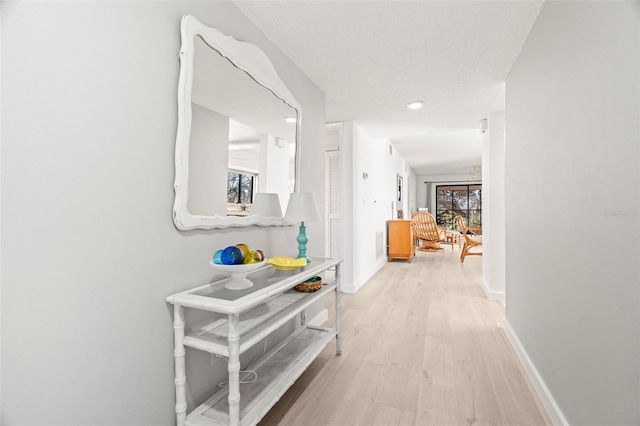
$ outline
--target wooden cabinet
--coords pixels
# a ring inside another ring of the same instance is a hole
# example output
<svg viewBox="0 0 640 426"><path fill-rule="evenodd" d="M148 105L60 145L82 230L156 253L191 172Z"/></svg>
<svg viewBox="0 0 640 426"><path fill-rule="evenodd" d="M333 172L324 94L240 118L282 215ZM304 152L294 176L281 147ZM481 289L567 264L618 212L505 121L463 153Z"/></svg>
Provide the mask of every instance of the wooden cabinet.
<svg viewBox="0 0 640 426"><path fill-rule="evenodd" d="M388 249L388 260L390 261L394 259L406 259L410 263L415 253L415 244L411 224L411 220L401 219L387 221Z"/></svg>
<svg viewBox="0 0 640 426"><path fill-rule="evenodd" d="M174 314L176 413L176 425L225 425L238 426L255 425L319 354L329 341L336 339L336 354L341 354L340 311L340 267L341 259L313 258L310 264L295 271L274 271L270 265L248 274L254 286L243 290L230 290L225 288L226 278L167 297L168 302L174 305ZM187 416L186 394L188 390L185 360L185 346L208 352L216 356L228 359L228 383ZM299 318L297 329L273 349L243 370L255 372L252 380L246 380L240 370L239 356L290 320ZM331 292L335 293L335 328L327 328L310 325L306 321L306 308ZM228 319L216 319L207 324L195 327L185 336L185 308L209 311L228 315ZM313 293L303 293L293 290L294 286L331 268L336 268L336 283L323 284L321 289Z"/></svg>

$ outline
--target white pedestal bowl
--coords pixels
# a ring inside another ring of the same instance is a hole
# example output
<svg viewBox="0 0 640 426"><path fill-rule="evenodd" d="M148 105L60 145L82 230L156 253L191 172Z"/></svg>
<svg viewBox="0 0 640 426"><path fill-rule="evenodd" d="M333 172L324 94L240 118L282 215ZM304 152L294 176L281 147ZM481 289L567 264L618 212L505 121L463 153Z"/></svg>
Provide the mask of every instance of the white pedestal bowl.
<svg viewBox="0 0 640 426"><path fill-rule="evenodd" d="M212 260L208 261L213 268L229 275L230 277L229 281L225 284L225 288L232 290L240 290L250 288L254 285L247 277L248 273L260 268L266 264L266 260L258 263L254 263L234 265L215 264Z"/></svg>

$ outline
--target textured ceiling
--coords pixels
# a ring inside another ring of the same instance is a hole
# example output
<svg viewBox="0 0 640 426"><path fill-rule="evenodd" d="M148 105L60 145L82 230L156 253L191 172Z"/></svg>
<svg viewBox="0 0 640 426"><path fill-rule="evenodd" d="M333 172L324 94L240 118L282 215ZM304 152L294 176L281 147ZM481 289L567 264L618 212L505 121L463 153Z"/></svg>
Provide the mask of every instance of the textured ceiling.
<svg viewBox="0 0 640 426"><path fill-rule="evenodd" d="M481 165L480 121L500 104L503 94L504 82L542 6L542 1L241 1L234 2L264 33L326 93L326 122L354 120L371 138L388 138L417 174L440 174L466 172L473 166ZM406 104L413 100L424 100L427 106L417 111L407 109Z"/></svg>

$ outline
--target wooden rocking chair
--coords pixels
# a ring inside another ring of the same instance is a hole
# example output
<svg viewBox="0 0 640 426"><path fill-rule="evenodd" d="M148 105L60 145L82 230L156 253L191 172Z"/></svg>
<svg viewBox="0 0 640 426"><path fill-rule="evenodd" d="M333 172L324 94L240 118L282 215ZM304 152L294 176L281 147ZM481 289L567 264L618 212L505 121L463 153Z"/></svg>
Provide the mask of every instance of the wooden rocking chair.
<svg viewBox="0 0 640 426"><path fill-rule="evenodd" d="M440 243L441 241L440 232L435 219L429 212L419 212L414 213L411 217L414 237L421 241L420 247L417 250L426 251L443 251L444 249Z"/></svg>
<svg viewBox="0 0 640 426"><path fill-rule="evenodd" d="M455 217L458 227L459 232L462 234L464 241L460 257L461 262L464 262L464 258L468 255L475 255L482 256L482 252L470 252L471 249L475 247L482 247L482 241L481 237L474 237L474 235L481 235L482 231L482 228L470 227L465 227L464 222L463 216L459 215Z"/></svg>

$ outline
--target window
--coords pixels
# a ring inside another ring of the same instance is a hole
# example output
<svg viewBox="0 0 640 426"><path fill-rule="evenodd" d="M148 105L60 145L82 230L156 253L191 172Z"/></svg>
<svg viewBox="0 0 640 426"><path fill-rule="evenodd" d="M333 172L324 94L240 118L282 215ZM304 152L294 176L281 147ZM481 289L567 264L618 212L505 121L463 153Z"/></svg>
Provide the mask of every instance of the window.
<svg viewBox="0 0 640 426"><path fill-rule="evenodd" d="M244 204L251 204L253 199L255 175L247 173L233 172L228 172L227 195L227 203Z"/></svg>
<svg viewBox="0 0 640 426"><path fill-rule="evenodd" d="M482 185L444 185L436 187L436 220L439 225L449 229L456 229L455 217L460 214L465 218L468 227L482 227L482 222L481 218L482 210Z"/></svg>

